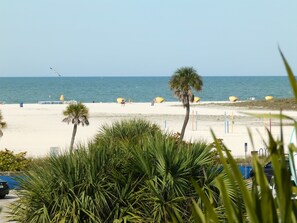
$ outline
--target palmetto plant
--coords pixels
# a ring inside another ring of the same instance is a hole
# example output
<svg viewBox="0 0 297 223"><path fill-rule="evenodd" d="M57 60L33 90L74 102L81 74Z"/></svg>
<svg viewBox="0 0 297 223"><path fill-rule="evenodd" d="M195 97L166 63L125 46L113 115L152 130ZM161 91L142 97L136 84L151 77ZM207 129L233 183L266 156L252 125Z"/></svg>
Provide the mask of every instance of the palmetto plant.
<svg viewBox="0 0 297 223"><path fill-rule="evenodd" d="M77 130L77 126L81 124L82 126L87 125L89 125L89 123L88 119L89 113L88 109L84 104L80 103L71 103L65 108L67 109L63 111L63 115L66 116L62 121L64 122L71 123L74 125L70 144L70 151L72 151Z"/></svg>
<svg viewBox="0 0 297 223"><path fill-rule="evenodd" d="M194 180L211 199L216 210L221 210L222 202L219 196L217 187L214 180L222 171L215 161L215 155L207 144L203 142L188 144L179 141L169 135L162 133L158 127L144 120L128 120L109 126L104 126L92 142L85 146L80 146L70 154L68 153L55 157L48 158L43 164L36 165L21 181L22 192L20 198L14 205L13 212L16 220L23 222L153 222L171 222L176 219L191 221L191 215L192 199L202 201L197 195L191 180ZM234 194L235 190L230 189L230 197Z"/></svg>
<svg viewBox="0 0 297 223"><path fill-rule="evenodd" d="M4 136L3 135L3 133L2 129L6 128L7 126L6 122L3 121L3 117L0 109L0 137Z"/></svg>
<svg viewBox="0 0 297 223"><path fill-rule="evenodd" d="M186 127L189 119L190 109L190 102L194 102L194 96L193 91L198 91L202 90L203 83L201 78L194 68L190 67L184 67L177 69L170 79L169 84L170 88L178 98L183 104L183 105L186 109L186 114L184 122L182 128L180 138L182 140L184 136Z"/></svg>
<svg viewBox="0 0 297 223"><path fill-rule="evenodd" d="M142 119L128 119L126 120L116 121L110 125L104 124L100 129L98 133L95 137L95 141L102 142L109 144L120 145L125 142L128 144L133 145L142 141L142 139L148 137L153 136L157 134L161 134L161 130L158 126L147 121Z"/></svg>
<svg viewBox="0 0 297 223"><path fill-rule="evenodd" d="M272 163L274 174L274 183L275 193L271 188L263 171L263 168L257 156L252 158L253 169L255 170L255 178L251 189L250 190L242 178L234 159L228 150L222 146L214 135L216 146L228 178L233 185L240 187L240 192L234 197L242 197L244 205L240 208L232 204L225 185L220 176L216 179L216 184L218 188L224 204L225 210L226 221L232 223L242 222L265 223L278 223L280 222L293 223L297 222L297 204L296 200L297 190L296 185L293 184L296 168L293 162L289 170L285 158L284 141L282 131L282 120L286 119L293 122L293 126L297 129L297 120L282 114L273 116L280 120L281 139L275 140L268 129L269 141L266 145L270 154L268 158ZM193 215L196 222L222 222L216 212L209 198L205 196L199 185L193 181L196 188L196 192L203 201L203 207L199 206L195 200L194 202ZM296 100L297 100L297 84L294 74L282 53L280 50ZM297 146L291 143L288 147L290 162L293 161L297 151ZM297 134L295 130L295 136L297 140ZM183 221L174 221L178 223Z"/></svg>

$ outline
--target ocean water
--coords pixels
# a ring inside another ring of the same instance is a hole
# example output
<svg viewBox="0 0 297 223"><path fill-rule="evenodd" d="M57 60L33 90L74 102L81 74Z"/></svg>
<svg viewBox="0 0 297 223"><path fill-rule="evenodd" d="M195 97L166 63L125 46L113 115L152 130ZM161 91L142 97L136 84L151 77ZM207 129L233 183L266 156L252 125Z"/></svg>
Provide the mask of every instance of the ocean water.
<svg viewBox="0 0 297 223"><path fill-rule="evenodd" d="M38 103L38 101L51 100L58 100L63 93L65 100L74 100L84 102L116 102L116 98L123 97L127 100L131 99L133 102L149 102L157 96L164 97L166 101L177 101L170 90L168 83L170 77L0 77L0 102L11 103ZM195 93L195 96L199 96L202 101L227 101L229 96L233 95L237 96L240 100L246 100L253 97L256 99L264 99L265 96L270 95L276 98L287 98L293 96L288 80L287 76L256 76L234 77L226 76L214 77L203 77L203 91Z"/></svg>

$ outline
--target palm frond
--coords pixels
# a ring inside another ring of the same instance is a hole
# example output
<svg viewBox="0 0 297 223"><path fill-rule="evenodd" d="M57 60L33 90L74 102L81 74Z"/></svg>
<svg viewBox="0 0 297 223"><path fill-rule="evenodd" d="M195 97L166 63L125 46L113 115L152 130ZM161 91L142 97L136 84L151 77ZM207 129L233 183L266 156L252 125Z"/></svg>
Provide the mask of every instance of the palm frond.
<svg viewBox="0 0 297 223"><path fill-rule="evenodd" d="M198 91L202 90L203 82L201 77L200 77L195 69L191 67L183 67L178 69L177 69L169 81L169 84L170 88L178 98L182 101L181 99L182 99L186 96L191 96L193 91Z"/></svg>

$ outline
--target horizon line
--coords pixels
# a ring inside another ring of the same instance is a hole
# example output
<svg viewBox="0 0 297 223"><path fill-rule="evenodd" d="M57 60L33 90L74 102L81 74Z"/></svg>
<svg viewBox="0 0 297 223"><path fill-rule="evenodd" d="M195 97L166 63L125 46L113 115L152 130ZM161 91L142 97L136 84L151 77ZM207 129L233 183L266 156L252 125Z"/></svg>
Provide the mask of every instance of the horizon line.
<svg viewBox="0 0 297 223"><path fill-rule="evenodd" d="M127 78L135 77L139 78L144 77L142 78L151 77L171 77L171 75L154 75L142 76L132 75L128 76L128 75L119 76L115 75L116 76L111 75L107 76L105 75L97 76L93 75L87 76L70 76L66 75L60 76L54 76L48 75L50 76L0 76L0 78L77 78L88 77L86 78L93 77L100 77L109 78L107 77L114 78L128 77ZM283 77L287 76L286 74L280 75L273 74L271 75L199 75L202 77Z"/></svg>

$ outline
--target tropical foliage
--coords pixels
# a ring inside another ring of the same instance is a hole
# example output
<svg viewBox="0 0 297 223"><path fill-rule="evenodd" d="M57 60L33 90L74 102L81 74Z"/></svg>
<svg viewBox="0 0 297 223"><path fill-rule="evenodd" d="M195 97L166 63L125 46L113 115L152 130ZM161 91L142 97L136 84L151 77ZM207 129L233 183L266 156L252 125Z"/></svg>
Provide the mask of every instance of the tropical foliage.
<svg viewBox="0 0 297 223"><path fill-rule="evenodd" d="M172 76L169 82L170 88L174 93L174 94L183 104L183 105L186 109L186 114L182 129L181 131L180 138L182 140L184 136L186 127L189 119L190 109L190 102L194 102L194 96L193 91L198 91L202 90L202 88L203 84L202 79L194 68L190 67L183 67L178 69L177 69L173 75Z"/></svg>
<svg viewBox="0 0 297 223"><path fill-rule="evenodd" d="M274 118L280 118L281 139L275 140L268 129L269 141L266 145L270 153L268 158L272 163L274 174L274 180L269 184L265 175L264 176L263 168L257 156L253 157L252 161L255 172L255 178L251 189L246 186L237 167L234 159L228 150L218 143L218 141L215 137L216 146L225 169L227 173L227 177L234 186L239 186L240 192L236 194L236 199L243 198L244 204L239 210L238 206L233 206L221 177L217 178L216 183L223 201L226 212L227 222L247 222L260 223L264 222L271 223L278 223L280 222L293 223L297 222L297 205L296 168L293 161L297 151L295 143L288 146L290 168L287 167L282 129L282 120L287 119L293 121L293 125L297 130L297 121L281 113ZM200 202L193 201L195 205L193 209L193 215L196 222L221 222L212 204L212 200L205 196L200 186L194 182L197 193L204 203L203 209L199 205ZM297 83L294 75L282 52L280 52L297 102ZM297 134L295 130L295 136L297 142ZM229 164L225 161L227 156Z"/></svg>
<svg viewBox="0 0 297 223"><path fill-rule="evenodd" d="M7 126L6 122L3 121L3 116L1 112L1 109L0 112L0 137L4 136L3 135L3 133L2 129L6 128Z"/></svg>
<svg viewBox="0 0 297 223"><path fill-rule="evenodd" d="M203 201L197 196L191 180L197 183L205 195L211 199L216 210L223 219L222 203L214 180L222 171L221 167L216 163L215 154L208 145L203 142L188 144L180 141L169 135L163 134L159 128L155 125L143 120L127 120L121 122L117 122L110 126L106 125L99 132L95 139L86 146L81 145L71 153L66 153L59 156L50 157L45 163L34 167L21 182L21 186L24 190L20 191L20 198L14 205L13 212L16 220L23 222L171 222L175 219L191 221L191 213L192 199L195 198L199 202ZM229 193L230 197L234 196L236 189L230 188ZM228 185L224 178L222 174L222 180Z"/></svg>
<svg viewBox="0 0 297 223"><path fill-rule="evenodd" d="M297 206L294 197L293 190L296 194L296 189L292 185L290 172L287 167L284 154L283 142L276 140L270 135L270 143L267 145L270 152L270 155L268 159L272 161L275 177L275 185L276 191L274 192L271 187L264 174L262 165L258 158L259 157L253 157L253 167L255 171L255 178L252 184L249 187L244 181L235 161L230 152L225 148L218 144L217 147L221 160L227 173L227 177L234 188L238 186L241 189L234 195L236 196L232 199L239 200L243 199L243 206L234 205L228 195L229 191L226 189L225 184L220 176L215 180L215 184L219 189L219 193L223 201L226 219L222 221L216 211L212 204L212 200L205 196L200 186L194 182L198 196L202 199L203 207L199 206L200 202L193 201L195 205L193 209L193 215L196 222L212 222L216 223L221 222L254 222L258 223L267 222L296 222L297 218L296 210Z"/></svg>
<svg viewBox="0 0 297 223"><path fill-rule="evenodd" d="M64 122L71 123L74 125L70 144L70 151L72 151L77 130L77 126L81 124L82 126L87 125L89 125L89 121L88 120L89 113L88 109L84 104L80 103L72 103L67 106L66 110L63 111L63 115L66 116L62 121Z"/></svg>
<svg viewBox="0 0 297 223"><path fill-rule="evenodd" d="M3 150L0 150L0 171L21 171L27 169L31 161L31 159L26 158L26 152L21 152L16 154L12 151L7 149Z"/></svg>

